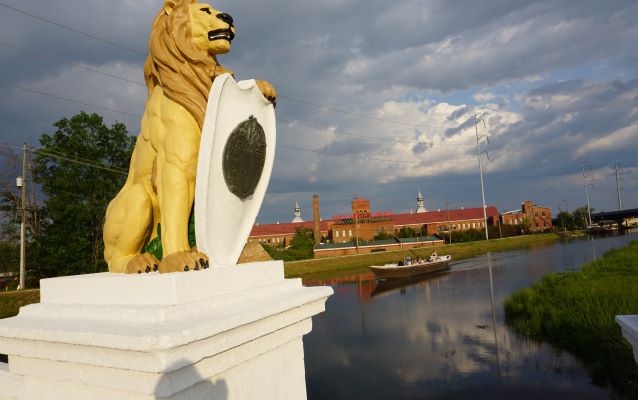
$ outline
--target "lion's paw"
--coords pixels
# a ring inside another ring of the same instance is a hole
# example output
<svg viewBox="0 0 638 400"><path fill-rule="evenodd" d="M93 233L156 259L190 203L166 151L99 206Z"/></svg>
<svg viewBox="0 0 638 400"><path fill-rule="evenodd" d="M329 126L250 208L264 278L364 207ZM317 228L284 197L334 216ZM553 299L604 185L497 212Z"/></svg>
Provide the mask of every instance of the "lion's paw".
<svg viewBox="0 0 638 400"><path fill-rule="evenodd" d="M261 92L265 98L275 105L276 105L277 93L273 85L266 81L262 80L256 80L256 83Z"/></svg>
<svg viewBox="0 0 638 400"><path fill-rule="evenodd" d="M173 253L163 258L159 265L159 273L179 272L196 271L209 268L209 261L206 255L193 249L193 250L178 252Z"/></svg>
<svg viewBox="0 0 638 400"><path fill-rule="evenodd" d="M142 253L144 254L139 254L134 257L127 263L126 270L126 274L137 274L153 272L158 271L159 267L159 261L153 256L149 253Z"/></svg>

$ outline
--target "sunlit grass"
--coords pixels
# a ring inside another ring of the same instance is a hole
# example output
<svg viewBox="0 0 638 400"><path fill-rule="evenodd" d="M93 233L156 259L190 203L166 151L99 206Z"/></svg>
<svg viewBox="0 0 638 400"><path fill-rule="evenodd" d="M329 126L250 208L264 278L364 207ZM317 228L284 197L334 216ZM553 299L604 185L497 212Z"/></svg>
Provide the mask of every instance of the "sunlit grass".
<svg viewBox="0 0 638 400"><path fill-rule="evenodd" d="M0 292L0 319L14 316L18 314L20 307L30 304L40 302L40 290L23 290L25 291Z"/></svg>
<svg viewBox="0 0 638 400"><path fill-rule="evenodd" d="M581 271L562 274L553 273L545 276L542 281L530 288L520 290L506 301L505 308L508 323L520 332L540 340L545 340L580 357L585 363L594 381L601 384L610 382L622 390L638 396L638 368L630 345L622 336L620 328L614 319L617 314L638 314L638 240L625 248L608 252L604 257L583 267Z"/></svg>
<svg viewBox="0 0 638 400"><path fill-rule="evenodd" d="M428 257L435 248L439 255L449 254L453 256L454 260L459 260L473 257L491 251L502 251L544 245L559 239L556 234L540 234L535 235L462 243L410 249L339 257L323 258L285 263L286 277L301 277L308 279L329 278L369 271L368 266L373 265L382 265L386 263L395 262L407 256L416 257Z"/></svg>

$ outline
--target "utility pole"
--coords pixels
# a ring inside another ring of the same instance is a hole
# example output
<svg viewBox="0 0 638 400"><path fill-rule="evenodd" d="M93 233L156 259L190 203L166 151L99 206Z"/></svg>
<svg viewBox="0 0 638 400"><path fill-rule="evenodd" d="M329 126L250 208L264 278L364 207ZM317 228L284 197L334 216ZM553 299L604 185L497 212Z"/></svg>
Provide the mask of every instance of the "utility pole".
<svg viewBox="0 0 638 400"><path fill-rule="evenodd" d="M583 175L583 185L585 190L587 206L588 220L588 227L592 225L591 216L590 201L589 203L588 187L593 184L589 183L588 185L587 180L588 178L592 178L592 174L587 174L586 171L588 168L587 164L583 164L583 169L582 167Z"/></svg>
<svg viewBox="0 0 638 400"><path fill-rule="evenodd" d="M563 202L565 206L565 210L568 214L569 213L569 209L568 204L569 204L569 200L567 200L563 199L562 202Z"/></svg>
<svg viewBox="0 0 638 400"><path fill-rule="evenodd" d="M475 120L476 138L477 155L480 175L481 189L482 193L483 211L484 220L485 236L486 240L490 240L489 239L487 224L486 207L484 186L483 177L480 147L479 143L481 138L486 137L488 135L483 135L479 137L478 128L479 121L483 122L485 127L485 123L482 116L480 120L477 114L474 115ZM489 141L489 137L487 140Z"/></svg>
<svg viewBox="0 0 638 400"><path fill-rule="evenodd" d="M565 228L564 217L562 213L562 211L560 203L558 205L559 214L561 217L561 222L563 229L563 233L566 229Z"/></svg>
<svg viewBox="0 0 638 400"><path fill-rule="evenodd" d="M447 200L445 204L447 215L447 223L448 221L447 228L449 236L449 244L452 244L452 232L450 222L450 217L448 205L448 204Z"/></svg>
<svg viewBox="0 0 638 400"><path fill-rule="evenodd" d="M498 210L498 205L495 205L497 209L497 222L499 230L499 238L501 239L503 238L502 234L501 223L501 214Z"/></svg>
<svg viewBox="0 0 638 400"><path fill-rule="evenodd" d="M19 181L21 188L21 215L20 238L20 281L19 288L24 291L25 288L25 260L26 256L25 247L25 236L26 214L26 177L27 155L27 145L26 142L23 146L22 175Z"/></svg>
<svg viewBox="0 0 638 400"><path fill-rule="evenodd" d="M616 163L614 168L615 170L616 183L617 191L618 207L618 211L622 211L623 207L622 206L622 202L620 190L620 181L621 179L619 174L619 170L618 163Z"/></svg>
<svg viewBox="0 0 638 400"><path fill-rule="evenodd" d="M356 201L357 197L355 194L353 197L353 203L355 210L353 210L354 215L355 219L355 236L356 254L359 254L359 231L358 214L358 210L356 210Z"/></svg>

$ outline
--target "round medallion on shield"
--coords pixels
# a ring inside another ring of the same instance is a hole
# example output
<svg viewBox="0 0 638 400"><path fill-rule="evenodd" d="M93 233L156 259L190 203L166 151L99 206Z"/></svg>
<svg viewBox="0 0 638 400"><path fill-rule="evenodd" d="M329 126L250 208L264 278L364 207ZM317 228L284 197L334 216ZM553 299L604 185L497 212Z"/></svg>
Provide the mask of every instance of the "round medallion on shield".
<svg viewBox="0 0 638 400"><path fill-rule="evenodd" d="M249 197L254 193L262 174L265 162L266 152L266 136L263 128L254 116L251 115L248 119L240 123L233 131L226 142L223 154L223 172L225 181L229 191L238 197L243 200Z"/></svg>

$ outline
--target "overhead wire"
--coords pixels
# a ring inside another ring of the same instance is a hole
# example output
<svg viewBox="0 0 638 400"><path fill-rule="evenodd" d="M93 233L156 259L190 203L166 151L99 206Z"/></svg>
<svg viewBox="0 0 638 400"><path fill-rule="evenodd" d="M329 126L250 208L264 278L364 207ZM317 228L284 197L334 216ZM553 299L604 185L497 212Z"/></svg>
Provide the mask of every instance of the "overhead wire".
<svg viewBox="0 0 638 400"><path fill-rule="evenodd" d="M15 49L23 52L32 56L50 60L58 63L75 67L94 73L142 87L147 87L144 83L132 80L116 75L80 64L67 61L59 58L11 44L0 40L0 45ZM406 143L415 143L413 139L407 140L399 138L387 138L370 136L351 132L340 129L334 129L333 131L344 135L368 140L390 142L395 143L399 142ZM278 121L289 124L295 124L316 130L325 132L330 130L330 128L322 128L298 121L293 121L278 117ZM473 144L463 143L443 143L421 142L416 142L426 144L430 146L473 146Z"/></svg>
<svg viewBox="0 0 638 400"><path fill-rule="evenodd" d="M277 144L277 147L281 147L289 149L302 151L314 153L329 156L356 159L367 161L375 161L395 163L402 164L413 164L417 165L422 163L422 161L398 160L383 159L374 157L370 157L356 156L348 154L344 154L344 155L325 152L326 151L320 150L309 149L293 146L287 145ZM446 164L466 164L473 163L476 161L473 160L469 161L445 161L436 163L437 165Z"/></svg>
<svg viewBox="0 0 638 400"><path fill-rule="evenodd" d="M407 122L391 120L379 117L343 110L338 108L321 105L307 101L283 95L278 95L278 98L280 98L296 102L321 109L325 110L344 114L361 118L368 119L380 122L384 122L398 125L414 127L419 128L442 129L449 129L453 127L446 127L421 124L407 123Z"/></svg>
<svg viewBox="0 0 638 400"><path fill-rule="evenodd" d="M155 7L147 3L140 0L128 0L128 1L142 6L153 10L157 10L157 7Z"/></svg>
<svg viewBox="0 0 638 400"><path fill-rule="evenodd" d="M424 127L434 129L448 129L448 127L435 126L423 124L408 123L401 121L396 121L322 105L280 94L278 97L321 109L367 119L399 125L415 127ZM145 55L145 53L106 39L79 30L8 5L0 1L0 5L17 12L95 40L139 54ZM94 104L32 89L6 82L0 81L0 84L28 92L90 107L141 119L140 115ZM72 63L58 58L30 50L4 42L0 42L4 45L33 55L76 67L105 76L142 86L142 83L134 81L76 63ZM374 161L416 164L420 163L404 160L393 160L365 157L358 157L350 155L339 155L316 150L283 145L278 145L280 147L326 155L330 156L355 158ZM402 142L395 138L382 138L348 132L340 129L339 133L350 136L371 140L377 140L393 142ZM280 122L296 124L309 128L324 131L328 130L299 122L287 121L278 117ZM421 142L431 146L446 145L458 146L467 144ZM133 1L144 6L141 2Z"/></svg>
<svg viewBox="0 0 638 400"><path fill-rule="evenodd" d="M96 69L80 64L67 61L53 56L38 52L27 49L22 47L11 44L5 42L0 40L0 45L1 45L18 50L33 56L51 60L59 63L75 67L98 74L115 79L126 82L134 84L139 86L146 87L144 83L132 80Z"/></svg>
<svg viewBox="0 0 638 400"><path fill-rule="evenodd" d="M40 95L49 97L64 101L75 103L108 111L122 114L141 119L142 115L130 113L115 109L101 106L52 94L45 92L30 89L0 81L0 85L4 85L10 87ZM405 160L391 160L375 158L363 158L350 155L339 155L331 153L326 153L319 150L308 149L277 144L277 147L287 148L332 156L337 157L342 157L357 158L366 160L396 163L407 163L418 164L418 162L409 162Z"/></svg>
<svg viewBox="0 0 638 400"><path fill-rule="evenodd" d="M100 164L94 163L89 163L66 157L56 154L49 152L45 149L41 149L39 150L35 150L34 152L41 155L55 158L63 160L69 162L90 167L124 175L128 175L128 172L123 171L118 169L114 169Z"/></svg>
<svg viewBox="0 0 638 400"><path fill-rule="evenodd" d="M398 125L420 128L441 129L449 129L454 127L435 126L424 124L417 124L387 119L366 114L353 112L335 107L321 105L319 104L285 95L279 94L278 98L296 102L309 106L329 111L371 120ZM128 47L119 43L90 34L64 24L53 21L37 15L6 4L0 1L0 6L4 7L58 27L101 42L132 52L141 55L146 56L146 52Z"/></svg>
<svg viewBox="0 0 638 400"><path fill-rule="evenodd" d="M433 146L474 146L473 144L461 143L442 143L422 142L416 141L413 139L407 140L399 138L387 138L371 136L355 133L339 128L322 128L298 121L291 121L277 116L277 121L294 125L298 125L315 130L326 132L333 131L331 132L339 133L346 136L350 136L369 140L373 140L397 143L403 143L416 144L421 143Z"/></svg>
<svg viewBox="0 0 638 400"><path fill-rule="evenodd" d="M4 7L13 11L19 13L23 14L38 20L58 27L92 39L115 47L126 50L130 52L144 56L146 56L146 53L112 41L107 39L104 39L95 35L84 32L61 23L56 22L29 12L9 5L1 1L0 2L0 6Z"/></svg>
<svg viewBox="0 0 638 400"><path fill-rule="evenodd" d="M127 172L118 168L107 166L95 160L85 158L74 155L69 154L48 148L38 148L35 146L30 146L30 148L36 152L40 151L41 152L51 153L81 161L94 164L115 170L119 172ZM46 155L52 155L48 154Z"/></svg>
<svg viewBox="0 0 638 400"><path fill-rule="evenodd" d="M52 94L50 93L28 88L2 81L0 81L0 85L3 85L9 87L36 94L53 98L63 101L74 103L99 109L107 111L121 114L126 115L132 117L141 118L141 115L131 113L107 107L101 106L86 102Z"/></svg>

